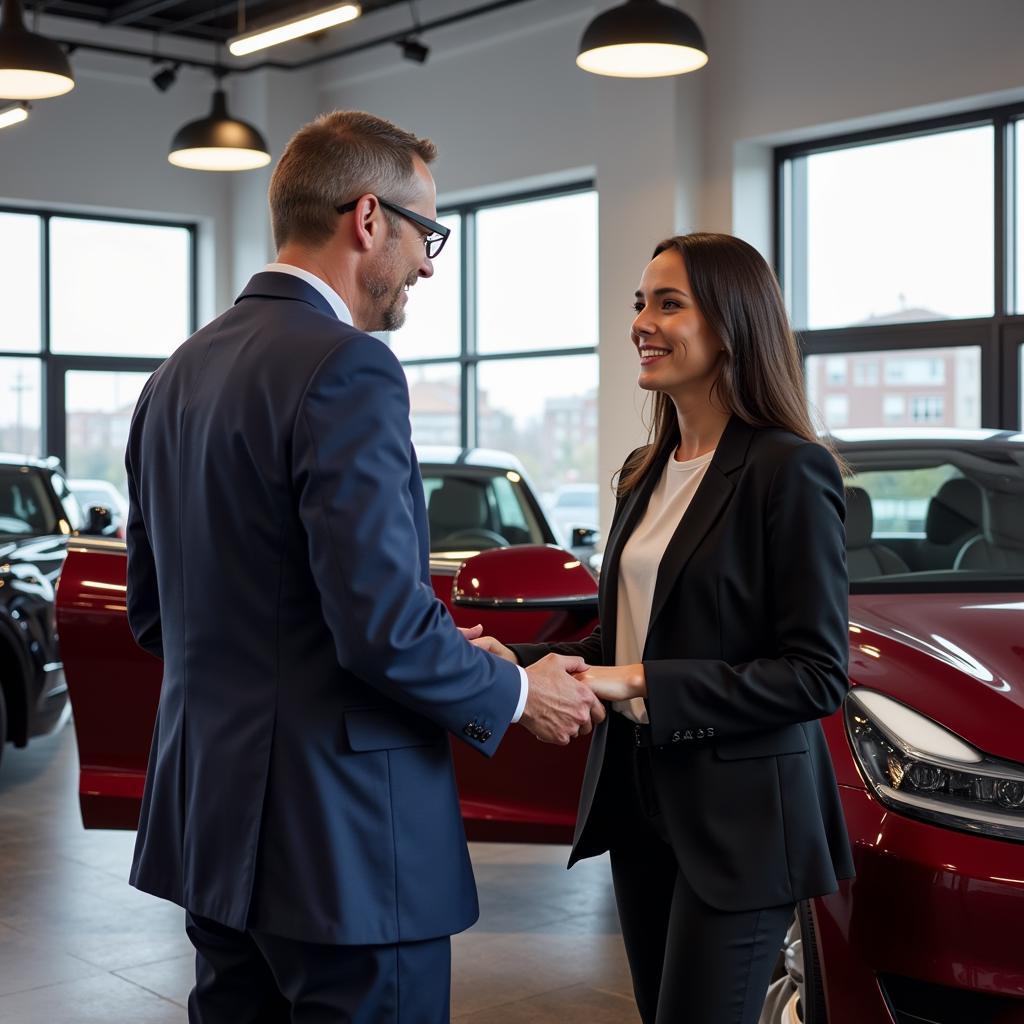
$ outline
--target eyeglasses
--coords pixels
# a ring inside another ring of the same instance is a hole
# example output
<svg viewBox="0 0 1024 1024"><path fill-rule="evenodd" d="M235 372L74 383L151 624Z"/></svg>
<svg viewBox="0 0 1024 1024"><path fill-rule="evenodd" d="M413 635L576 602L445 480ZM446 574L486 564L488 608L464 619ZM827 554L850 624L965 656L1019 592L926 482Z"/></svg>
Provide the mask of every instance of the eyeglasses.
<svg viewBox="0 0 1024 1024"><path fill-rule="evenodd" d="M450 234L450 229L442 224L421 215L411 210L377 197L379 204L408 220L427 232L423 237L427 257L432 260L440 254ZM343 214L353 211L359 200L355 200L335 208L337 213Z"/></svg>

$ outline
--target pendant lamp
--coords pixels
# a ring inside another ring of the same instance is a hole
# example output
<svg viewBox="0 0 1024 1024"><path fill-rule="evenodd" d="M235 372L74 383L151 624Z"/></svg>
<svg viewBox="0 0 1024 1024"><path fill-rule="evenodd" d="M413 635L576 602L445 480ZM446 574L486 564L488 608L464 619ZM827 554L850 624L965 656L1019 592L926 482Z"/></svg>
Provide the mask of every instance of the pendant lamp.
<svg viewBox="0 0 1024 1024"><path fill-rule="evenodd" d="M576 63L584 71L613 77L650 78L683 74L703 67L708 61L707 49L702 33L694 20L678 9L656 0L626 0L626 2L599 15L588 25L582 37Z"/></svg>
<svg viewBox="0 0 1024 1024"><path fill-rule="evenodd" d="M224 90L218 86L214 93L211 112L207 117L188 123L177 132L172 141L168 158L172 164L184 168L209 171L235 171L248 170L266 166L271 160L267 144L260 132L250 124L229 117Z"/></svg>
<svg viewBox="0 0 1024 1024"><path fill-rule="evenodd" d="M18 100L30 100L50 98L69 92L75 85L73 74L66 54L58 43L30 31L25 27L22 0L0 0L0 97Z"/></svg>

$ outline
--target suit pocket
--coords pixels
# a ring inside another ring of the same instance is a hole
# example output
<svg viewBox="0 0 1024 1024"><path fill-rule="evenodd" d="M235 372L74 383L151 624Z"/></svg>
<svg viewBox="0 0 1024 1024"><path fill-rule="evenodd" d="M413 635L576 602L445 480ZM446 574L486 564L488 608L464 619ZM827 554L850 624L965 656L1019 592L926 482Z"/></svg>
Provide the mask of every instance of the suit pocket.
<svg viewBox="0 0 1024 1024"><path fill-rule="evenodd" d="M350 750L357 752L435 745L444 741L447 732L426 718L399 710L372 709L348 710L344 715L344 727Z"/></svg>
<svg viewBox="0 0 1024 1024"><path fill-rule="evenodd" d="M721 739L716 742L715 753L718 758L724 760L735 760L808 752L808 743L806 733L801 723L795 723L779 729L733 739Z"/></svg>

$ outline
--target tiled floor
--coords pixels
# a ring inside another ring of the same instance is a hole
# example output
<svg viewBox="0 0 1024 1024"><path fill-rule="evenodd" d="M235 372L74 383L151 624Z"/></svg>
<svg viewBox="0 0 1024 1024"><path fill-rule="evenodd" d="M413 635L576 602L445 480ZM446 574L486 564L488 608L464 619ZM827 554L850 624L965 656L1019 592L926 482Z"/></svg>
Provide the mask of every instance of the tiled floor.
<svg viewBox="0 0 1024 1024"><path fill-rule="evenodd" d="M82 830L76 798L77 758L72 726L57 734L34 742L22 751L7 745L0 773L0 1023L5 1024L183 1024L192 971L191 948L184 935L181 910L133 890L126 881L134 834ZM470 1024L583 1024L638 1024L612 901L607 861L588 860L566 873L566 848L476 844L472 848L482 907L481 921L453 943L453 1019Z"/></svg>

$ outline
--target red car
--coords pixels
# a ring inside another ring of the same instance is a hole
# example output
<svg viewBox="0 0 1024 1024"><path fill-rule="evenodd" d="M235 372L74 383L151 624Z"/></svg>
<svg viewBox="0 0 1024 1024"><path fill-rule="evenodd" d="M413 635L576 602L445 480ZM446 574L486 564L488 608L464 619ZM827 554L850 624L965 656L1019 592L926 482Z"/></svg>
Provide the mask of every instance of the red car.
<svg viewBox="0 0 1024 1024"><path fill-rule="evenodd" d="M857 876L835 894L801 906L780 960L785 966L769 993L761 1020L767 1024L1023 1024L1024 1014L1024 436L990 431L850 432L837 439L854 475L848 480L848 557L851 577L850 672L853 688L844 708L824 722L854 849ZM160 664L135 647L124 620L124 546L110 540L72 542L58 593L58 621L81 758L81 804L85 827L135 827L160 681ZM460 625L482 622L486 631L509 641L572 639L590 632L596 610L596 582L576 558L552 545L534 544L529 529L490 551L434 551L433 586ZM472 838L536 842L570 841L586 746L548 747L513 728L491 762L453 743L467 834ZM465 483L503 475L521 508L540 520L518 471L483 466L467 471ZM498 505L478 502L477 548L494 543Z"/></svg>

